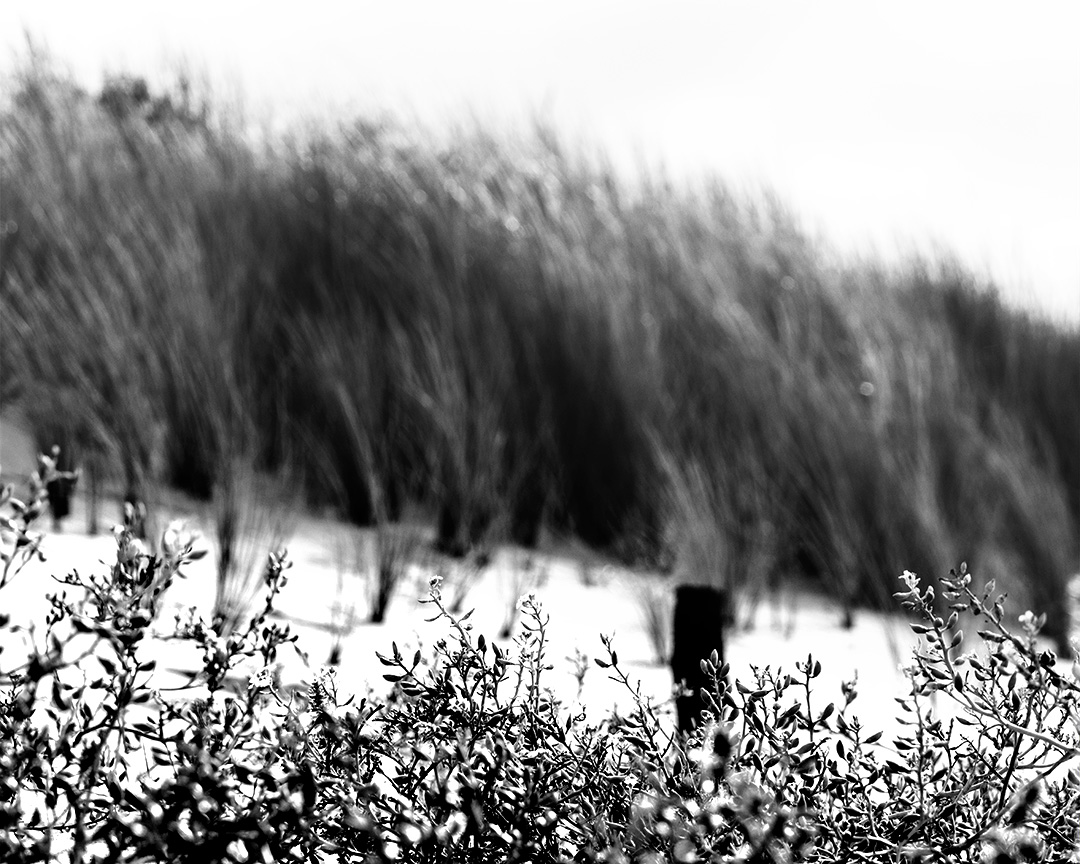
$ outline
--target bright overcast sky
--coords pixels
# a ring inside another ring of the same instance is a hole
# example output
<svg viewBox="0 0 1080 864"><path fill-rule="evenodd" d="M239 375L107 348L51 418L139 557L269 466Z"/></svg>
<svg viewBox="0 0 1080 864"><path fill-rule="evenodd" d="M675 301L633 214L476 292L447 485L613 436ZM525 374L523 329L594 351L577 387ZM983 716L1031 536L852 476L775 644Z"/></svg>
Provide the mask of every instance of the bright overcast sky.
<svg viewBox="0 0 1080 864"><path fill-rule="evenodd" d="M712 171L738 184L769 184L806 220L843 249L950 248L980 271L989 270L1012 298L1080 322L1080 2L1040 3L789 0L741 2L534 0L420 0L332 2L65 2L3 0L0 4L0 68L9 68L27 30L89 86L99 85L103 71L158 75L182 62L207 74L217 87L242 92L251 107L269 106L278 119L329 107L390 109L434 123L471 114L506 125L535 115L608 150L619 165L663 162L680 177Z"/></svg>

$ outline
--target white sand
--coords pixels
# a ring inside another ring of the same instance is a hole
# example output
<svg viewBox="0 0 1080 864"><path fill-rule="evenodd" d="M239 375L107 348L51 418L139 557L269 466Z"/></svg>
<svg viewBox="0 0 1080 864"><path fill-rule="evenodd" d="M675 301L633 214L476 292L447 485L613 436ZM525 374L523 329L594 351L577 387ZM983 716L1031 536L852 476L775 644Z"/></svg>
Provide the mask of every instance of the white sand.
<svg viewBox="0 0 1080 864"><path fill-rule="evenodd" d="M591 714L629 705L629 695L590 660L605 656L600 634L612 634L621 665L649 697L662 701L670 694L672 682L668 667L658 664L647 632L641 592L651 584L653 603L673 588L670 580L552 549L538 554L504 547L470 590L464 607L476 609L471 620L476 632L495 640L520 583L513 578L514 567L528 556L544 577L534 592L550 618L549 685L565 701L576 701L577 689L571 658L579 651L590 659L581 701ZM375 651L387 653L393 640L404 649L431 645L448 631L445 625L424 622L435 610L419 603L437 566L441 566L449 583L457 566L422 553L393 601L382 625L363 624L367 606L364 583L341 550L341 537L360 535L370 542L372 533L309 517L297 525L287 547L293 566L277 604L311 661L307 666L290 651L282 655L284 683L306 681L328 659L338 628L342 662L337 674L341 694L385 688ZM749 681L751 666L782 666L790 672L811 653L824 669L813 691L817 709L832 701L842 702L840 683L858 676L859 697L852 709L870 726L891 728L896 696L902 694L904 682L897 665L907 659L914 639L902 618L858 611L852 629L842 629L839 609L808 591L766 598L750 615L755 627L726 633L726 654L735 676ZM43 547L47 560L31 564L0 593L0 607L19 623L42 622L48 606L45 595L61 589L51 577L73 571L104 573L115 554L115 540L107 533L92 537L85 534L84 502L79 498L59 534L48 532ZM194 606L209 619L214 605L216 563L207 514L188 517L190 526L203 532L199 545L211 554L187 568L187 576L171 588L158 626L167 630L174 610ZM179 680L167 670L193 670L199 657L189 644L160 641L150 649L158 657L164 683ZM118 516L115 506L104 509L103 527L109 527ZM174 509L191 513L196 507L181 501ZM353 624L349 627L349 606L354 607Z"/></svg>

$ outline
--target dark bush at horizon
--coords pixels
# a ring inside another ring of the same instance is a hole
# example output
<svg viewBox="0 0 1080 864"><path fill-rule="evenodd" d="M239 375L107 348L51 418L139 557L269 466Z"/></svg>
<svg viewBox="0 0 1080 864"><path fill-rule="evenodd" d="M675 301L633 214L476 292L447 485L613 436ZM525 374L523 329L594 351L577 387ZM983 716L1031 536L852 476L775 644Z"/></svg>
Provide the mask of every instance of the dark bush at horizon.
<svg viewBox="0 0 1080 864"><path fill-rule="evenodd" d="M57 442L79 462L95 461L137 494L161 482L207 498L240 467L299 477L310 503L334 506L359 525L393 522L409 503L431 509L448 552L504 540L534 542L541 526L567 532L630 561L662 561L737 589L799 572L816 578L846 604L881 604L902 569L942 574L961 560L1051 616L1046 631L1061 638L1067 625L1066 576L1076 568L1080 519L1080 330L1011 308L958 264L835 265L779 203L743 201L714 180L693 192L654 176L631 185L546 132L504 140L475 127L442 145L387 120L308 129L266 144L255 143L185 89L154 95L133 80L112 80L102 94L85 94L34 58L4 97L0 261L2 399L20 404L41 444Z"/></svg>

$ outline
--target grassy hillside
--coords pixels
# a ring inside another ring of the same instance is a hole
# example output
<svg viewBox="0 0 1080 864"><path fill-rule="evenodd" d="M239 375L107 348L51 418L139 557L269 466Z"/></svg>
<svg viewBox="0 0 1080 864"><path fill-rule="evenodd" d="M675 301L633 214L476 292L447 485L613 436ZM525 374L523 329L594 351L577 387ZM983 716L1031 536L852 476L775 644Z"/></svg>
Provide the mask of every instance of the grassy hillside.
<svg viewBox="0 0 1080 864"><path fill-rule="evenodd" d="M506 140L472 127L444 146L391 122L353 122L256 144L186 90L152 95L136 81L114 81L100 94L82 93L40 61L31 61L4 93L0 261L2 398L22 405L41 443L61 441L75 462L100 465L136 493L163 482L202 496L224 495L253 469L299 478L310 502L335 506L357 524L389 523L411 502L430 508L449 551L509 538L529 544L544 524L630 559L671 561L688 575L748 588L797 572L816 578L846 604L881 602L903 568L940 575L962 560L1050 614L1047 630L1060 637L1066 627L1065 576L1077 566L1080 483L1080 333L1013 310L957 265L834 266L779 203L742 201L716 180L689 191L656 176L631 184L546 133Z"/></svg>

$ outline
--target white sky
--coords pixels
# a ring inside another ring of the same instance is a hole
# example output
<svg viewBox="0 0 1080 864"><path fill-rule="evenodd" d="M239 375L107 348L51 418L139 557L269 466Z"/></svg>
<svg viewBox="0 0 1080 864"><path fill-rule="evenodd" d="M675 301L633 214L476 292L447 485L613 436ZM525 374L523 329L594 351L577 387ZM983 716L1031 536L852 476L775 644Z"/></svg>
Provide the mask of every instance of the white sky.
<svg viewBox="0 0 1080 864"><path fill-rule="evenodd" d="M939 244L954 250L977 270L989 269L1011 298L1080 322L1080 2L1037 3L790 0L759 2L604 0L399 0L301 3L191 0L177 3L4 0L0 5L0 68L9 68L27 30L86 83L96 87L106 69L155 76L183 62L208 74L216 87L243 92L249 107L269 107L279 119L333 107L390 109L434 123L472 113L504 125L540 115L577 138L601 144L620 165L663 162L679 177L712 171L740 185L770 184L805 220L845 250L875 247L882 254Z"/></svg>

